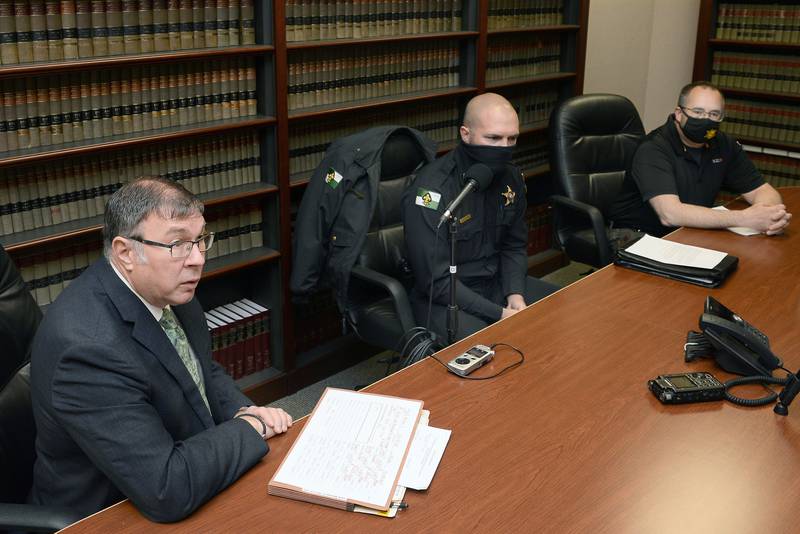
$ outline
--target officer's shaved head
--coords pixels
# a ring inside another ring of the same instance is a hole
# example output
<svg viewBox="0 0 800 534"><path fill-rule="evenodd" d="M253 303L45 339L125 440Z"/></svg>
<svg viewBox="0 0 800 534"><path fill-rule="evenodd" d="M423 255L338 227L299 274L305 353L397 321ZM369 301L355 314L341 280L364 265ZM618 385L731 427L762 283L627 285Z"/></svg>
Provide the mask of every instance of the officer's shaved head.
<svg viewBox="0 0 800 534"><path fill-rule="evenodd" d="M500 95L493 93L484 93L470 100L465 109L463 124L460 129L461 138L467 144L486 145L512 146L516 144L516 140L519 134L519 123L517 113L509 101Z"/></svg>

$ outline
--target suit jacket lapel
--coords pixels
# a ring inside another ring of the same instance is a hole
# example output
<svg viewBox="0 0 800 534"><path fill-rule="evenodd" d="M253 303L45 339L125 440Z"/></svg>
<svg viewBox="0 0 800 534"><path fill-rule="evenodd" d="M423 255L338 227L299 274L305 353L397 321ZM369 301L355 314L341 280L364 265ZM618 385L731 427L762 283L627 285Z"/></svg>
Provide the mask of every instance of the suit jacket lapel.
<svg viewBox="0 0 800 534"><path fill-rule="evenodd" d="M107 261L101 260L104 264L99 270L98 275L110 298L119 312L122 319L133 324L132 337L157 358L178 383L186 399L206 428L214 427L214 422L204 403L197 387L166 334L150 312L139 299L119 278ZM197 346L187 332L187 336L193 348ZM203 366L204 377L209 377L205 366ZM198 358L202 363L203 357Z"/></svg>

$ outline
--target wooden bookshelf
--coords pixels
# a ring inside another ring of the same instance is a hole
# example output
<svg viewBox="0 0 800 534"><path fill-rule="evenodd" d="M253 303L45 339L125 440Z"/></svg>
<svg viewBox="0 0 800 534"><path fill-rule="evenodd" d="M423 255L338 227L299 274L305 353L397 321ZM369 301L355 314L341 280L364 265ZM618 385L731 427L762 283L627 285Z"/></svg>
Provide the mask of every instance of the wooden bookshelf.
<svg viewBox="0 0 800 534"><path fill-rule="evenodd" d="M723 29L725 24L720 15L720 6L736 5L722 0L701 0L693 73L693 80L713 80L714 57L715 53L733 52L758 54L760 56L796 56L800 50L800 42L779 42L767 40L759 40L720 38L717 32L718 26ZM800 112L800 93L794 93L726 87L722 83L720 88L728 99L740 97L752 102L769 107L771 104L790 107L794 111ZM770 139L754 138L750 136L733 134L740 142L757 147L797 152L800 148L800 144ZM796 2L789 0L779 0L768 2L756 0L751 4L761 4L765 9L772 8L796 6ZM749 23L764 27L772 28L773 21L753 18ZM721 129L725 131L724 121Z"/></svg>
<svg viewBox="0 0 800 534"><path fill-rule="evenodd" d="M206 309L240 298L250 298L271 309L272 367L236 382L255 402L266 403L375 353L351 335L327 342L315 349L295 355L294 313L289 290L292 251L291 204L301 193L312 172L289 174L289 125L306 125L321 121L345 122L373 110L385 110L402 117L405 111L424 104L446 103L462 110L469 97L489 90L508 95L514 92L557 91L559 101L582 92L589 0L563 0L563 21L559 24L488 30L487 16L491 0L462 0L460 30L297 42L286 42L286 3L282 0L255 1L256 45L180 50L165 52L121 55L0 66L0 83L17 83L21 78L100 71L161 64L192 64L219 59L256 58L258 116L180 126L0 154L0 179L12 178L17 169L34 164L50 165L71 158L131 150L156 150L175 143L198 143L226 133L255 132L260 150L260 182L200 195L209 208L224 210L248 201L262 207L263 246L208 260L198 295ZM459 57L459 86L288 111L288 66L292 53L334 55L341 47L357 47L366 54L378 47L428 43L434 47L447 41L455 41ZM492 39L517 35L554 39L560 42L560 69L557 73L486 83L487 53ZM1 236L0 240L14 257L35 253L76 241L100 240L102 217L98 216ZM527 170L529 189L548 183L547 165L539 165ZM544 133L547 121L523 125L521 135ZM544 254L540 262L545 270L558 264L558 254ZM451 150L458 135L455 127L452 141L440 143L442 150Z"/></svg>
<svg viewBox="0 0 800 534"><path fill-rule="evenodd" d="M6 65L0 65L0 78L25 76L74 71L80 71L156 63L180 62L194 60L205 60L229 57L262 56L273 51L274 47L270 45L247 45L242 46L219 48L209 48L140 54L107 56L66 60L55 62L42 62Z"/></svg>

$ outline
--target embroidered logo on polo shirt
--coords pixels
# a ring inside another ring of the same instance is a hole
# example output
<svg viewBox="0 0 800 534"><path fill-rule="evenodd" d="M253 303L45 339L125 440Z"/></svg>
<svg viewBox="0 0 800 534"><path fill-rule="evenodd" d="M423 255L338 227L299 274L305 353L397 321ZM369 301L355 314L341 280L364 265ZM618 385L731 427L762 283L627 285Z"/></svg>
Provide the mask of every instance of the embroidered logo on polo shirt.
<svg viewBox="0 0 800 534"><path fill-rule="evenodd" d="M441 198L441 194L437 192L428 190L419 187L415 199L415 204L429 209L436 210L438 209L439 203Z"/></svg>
<svg viewBox="0 0 800 534"><path fill-rule="evenodd" d="M716 164L721 163L723 162L723 158L714 158L713 160L712 158L712 163Z"/></svg>

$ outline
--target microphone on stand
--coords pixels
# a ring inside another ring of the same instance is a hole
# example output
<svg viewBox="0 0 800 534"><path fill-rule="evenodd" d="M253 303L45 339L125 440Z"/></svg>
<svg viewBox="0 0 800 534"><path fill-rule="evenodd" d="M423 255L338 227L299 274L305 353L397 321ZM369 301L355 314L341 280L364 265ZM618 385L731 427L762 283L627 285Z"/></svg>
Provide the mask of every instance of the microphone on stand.
<svg viewBox="0 0 800 534"><path fill-rule="evenodd" d="M487 165L479 163L471 166L465 173L467 183L459 194L448 206L442 215L437 225L437 229L445 222L453 217L453 213L462 202L467 195L473 191L483 191L490 185L493 178L493 173Z"/></svg>

